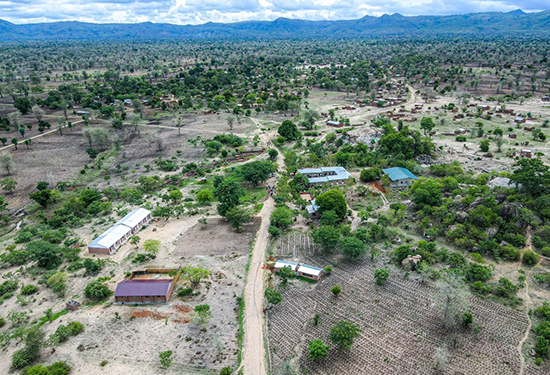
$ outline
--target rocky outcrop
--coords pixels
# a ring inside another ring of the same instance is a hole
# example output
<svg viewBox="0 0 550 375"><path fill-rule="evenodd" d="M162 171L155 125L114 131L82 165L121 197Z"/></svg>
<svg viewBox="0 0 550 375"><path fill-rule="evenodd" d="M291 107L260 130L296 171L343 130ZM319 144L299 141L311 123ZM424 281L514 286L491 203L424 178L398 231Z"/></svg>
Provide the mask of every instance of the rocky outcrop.
<svg viewBox="0 0 550 375"><path fill-rule="evenodd" d="M417 255L411 256L413 255L408 255L407 258L402 261L402 266L404 270L409 271L414 271L416 268L418 264L422 259L422 255Z"/></svg>
<svg viewBox="0 0 550 375"><path fill-rule="evenodd" d="M524 207L520 204L518 203L509 203L511 204L506 204L501 207L499 211L499 216L506 221L510 221L519 216L520 214L520 209Z"/></svg>

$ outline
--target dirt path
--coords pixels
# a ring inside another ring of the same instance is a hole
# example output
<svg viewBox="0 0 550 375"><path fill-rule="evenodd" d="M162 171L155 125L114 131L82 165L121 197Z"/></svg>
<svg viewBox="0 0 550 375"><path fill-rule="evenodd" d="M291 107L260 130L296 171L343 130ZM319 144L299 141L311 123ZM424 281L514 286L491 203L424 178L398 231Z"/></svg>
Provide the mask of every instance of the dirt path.
<svg viewBox="0 0 550 375"><path fill-rule="evenodd" d="M60 131L56 128L57 129L50 130L32 137L25 138L21 140L22 142L17 144L20 146L24 144L23 142L27 139L31 140L39 138L55 132L56 132ZM0 151L13 147L14 147L14 144L11 144L0 148ZM83 120L82 120L72 123L72 126L76 125L83 122ZM68 128L68 125L64 125L63 128Z"/></svg>
<svg viewBox="0 0 550 375"><path fill-rule="evenodd" d="M528 312L530 308L531 303L531 299L529 293L529 279L532 273L535 269L539 267L543 259L541 255L537 264L532 267L526 274L525 290L524 294L525 306L526 313L528 321L528 326L523 337L518 344L517 348L520 358L520 370L519 375L523 375L525 370L525 359L523 353L523 346L529 335L532 326L532 322ZM528 231L527 235L526 244L524 250L532 250L531 235L531 231ZM523 260L523 251L518 262L518 269L520 268Z"/></svg>

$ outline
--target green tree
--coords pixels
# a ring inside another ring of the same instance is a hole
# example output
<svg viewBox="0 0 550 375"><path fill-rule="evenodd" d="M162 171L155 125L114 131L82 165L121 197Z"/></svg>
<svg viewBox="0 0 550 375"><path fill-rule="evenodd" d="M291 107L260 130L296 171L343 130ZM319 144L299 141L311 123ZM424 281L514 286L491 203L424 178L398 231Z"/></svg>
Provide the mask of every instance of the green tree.
<svg viewBox="0 0 550 375"><path fill-rule="evenodd" d="M15 149L16 150L17 150L18 140L18 139L14 137L13 139L12 137L11 143L14 145Z"/></svg>
<svg viewBox="0 0 550 375"><path fill-rule="evenodd" d="M359 334L361 331L356 324L346 321L341 320L330 329L330 340L341 349L349 349L353 344L354 338L359 337Z"/></svg>
<svg viewBox="0 0 550 375"><path fill-rule="evenodd" d="M212 272L207 269L202 268L202 266L193 267L188 265L189 266L184 266L181 270L182 274L195 286L199 284L201 280L207 278L211 273Z"/></svg>
<svg viewBox="0 0 550 375"><path fill-rule="evenodd" d="M378 285L383 285L387 280L389 276L390 272L387 268L379 268L381 269L376 269L375 272L374 276Z"/></svg>
<svg viewBox="0 0 550 375"><path fill-rule="evenodd" d="M321 116L317 111L309 109L302 112L303 124L306 129L312 129L315 124L315 122L321 118Z"/></svg>
<svg viewBox="0 0 550 375"><path fill-rule="evenodd" d="M308 346L309 354L309 358L315 360L322 358L326 358L329 347L330 346L325 346L322 340L316 339L318 340L311 340Z"/></svg>
<svg viewBox="0 0 550 375"><path fill-rule="evenodd" d="M4 153L0 154L0 167L6 171L8 175L10 175L14 168L14 164L12 155L8 153Z"/></svg>
<svg viewBox="0 0 550 375"><path fill-rule="evenodd" d="M271 160L275 160L277 157L279 153L278 152L276 149L269 149L268 152L269 155Z"/></svg>
<svg viewBox="0 0 550 375"><path fill-rule="evenodd" d="M199 190L196 197L199 204L204 205L209 204L214 198L214 196L211 190L207 189L203 189Z"/></svg>
<svg viewBox="0 0 550 375"><path fill-rule="evenodd" d="M284 286L286 286L288 282L288 280L294 277L295 276L294 272L290 266L286 266L279 269L278 274L281 279L281 284Z"/></svg>
<svg viewBox="0 0 550 375"><path fill-rule="evenodd" d="M183 195L181 191L178 189L174 189L176 190L171 190L169 193L169 197L172 202L172 203L176 203L182 200L183 199Z"/></svg>
<svg viewBox="0 0 550 375"><path fill-rule="evenodd" d="M277 289L273 288L266 288L264 294L267 300L270 304L275 305L279 304L282 300L282 298L281 294Z"/></svg>
<svg viewBox="0 0 550 375"><path fill-rule="evenodd" d="M339 246L341 250L343 255L351 259L355 259L363 256L367 251L365 244L359 239L355 237L345 237L340 240Z"/></svg>
<svg viewBox="0 0 550 375"><path fill-rule="evenodd" d="M201 325L205 325L208 321L211 315L210 309L210 305L204 304L200 305L197 305L194 309L194 313L192 317L193 321Z"/></svg>
<svg viewBox="0 0 550 375"><path fill-rule="evenodd" d="M468 327L473 323L473 316L471 312L466 312L462 314L462 320L463 326L467 328Z"/></svg>
<svg viewBox="0 0 550 375"><path fill-rule="evenodd" d="M287 227L287 226L291 225L292 213L286 206L282 207L278 207L274 210L272 212L270 216L271 225L281 228Z"/></svg>
<svg viewBox="0 0 550 375"><path fill-rule="evenodd" d="M442 194L442 189L440 185L432 179L421 178L417 181L415 181L411 187L412 196L412 200L420 209L426 206L438 206L441 204Z"/></svg>
<svg viewBox="0 0 550 375"><path fill-rule="evenodd" d="M144 248L145 252L146 252L153 255L157 255L160 250L161 241L152 239L146 239L144 243Z"/></svg>
<svg viewBox="0 0 550 375"><path fill-rule="evenodd" d="M273 163L269 161L255 161L248 163L244 164L241 168L241 172L244 180L250 182L255 186L260 182L266 181L271 173L275 172L275 167Z"/></svg>
<svg viewBox="0 0 550 375"><path fill-rule="evenodd" d="M322 213L320 222L322 226L334 226L338 223L339 219L338 215L332 210L327 210L329 211L325 211Z"/></svg>
<svg viewBox="0 0 550 375"><path fill-rule="evenodd" d="M225 217L230 223L233 228L238 229L242 228L242 225L246 223L251 221L252 214L249 210L241 206L235 206L230 209L225 213Z"/></svg>
<svg viewBox="0 0 550 375"><path fill-rule="evenodd" d="M338 296L341 292L342 290L340 286L338 285L336 285L331 288L331 292L334 296Z"/></svg>
<svg viewBox="0 0 550 375"><path fill-rule="evenodd" d="M368 182L378 180L381 176L381 172L380 168L375 167L362 170L360 176L360 180L364 182Z"/></svg>
<svg viewBox="0 0 550 375"><path fill-rule="evenodd" d="M57 245L41 240L30 242L27 246L27 251L31 260L37 261L37 265L42 268L49 269L55 269L64 262L61 256L61 249Z"/></svg>
<svg viewBox="0 0 550 375"><path fill-rule="evenodd" d="M13 178L9 177L8 177L0 181L0 185L4 191L6 191L8 194L13 192L16 189L17 183Z"/></svg>
<svg viewBox="0 0 550 375"><path fill-rule="evenodd" d="M66 289L66 283L67 273L61 272L57 272L48 278L47 282L49 286L58 296L63 297Z"/></svg>
<svg viewBox="0 0 550 375"><path fill-rule="evenodd" d="M99 280L94 280L87 284L84 290L84 293L87 298L94 300L100 300L109 297L113 292L105 285Z"/></svg>
<svg viewBox="0 0 550 375"><path fill-rule="evenodd" d="M319 229L313 230L312 234L313 242L321 246L325 252L330 252L335 249L338 245L340 241L340 231L332 226L321 226Z"/></svg>
<svg viewBox="0 0 550 375"><path fill-rule="evenodd" d="M289 120L285 120L278 129L278 133L286 139L289 140L293 140L300 137L300 132L297 127L293 122Z"/></svg>
<svg viewBox="0 0 550 375"><path fill-rule="evenodd" d="M43 191L49 188L49 183L45 181L38 181L36 187L38 191Z"/></svg>
<svg viewBox="0 0 550 375"><path fill-rule="evenodd" d="M481 141L480 142L480 150L483 152L488 152L489 150L490 144L490 140L486 139L485 139Z"/></svg>
<svg viewBox="0 0 550 375"><path fill-rule="evenodd" d="M436 126L431 117L423 117L421 120L420 124L420 128L424 130L424 135L428 135L435 127Z"/></svg>
<svg viewBox="0 0 550 375"><path fill-rule="evenodd" d="M132 235L129 240L130 244L137 246L135 247L137 248L139 243L141 240L141 238L140 237L136 235Z"/></svg>
<svg viewBox="0 0 550 375"><path fill-rule="evenodd" d="M342 193L337 189L333 189L329 191L320 195L316 199L316 203L320 208L319 210L321 214L325 211L332 210L337 214L340 219L342 219L346 216L347 210L347 205L344 197Z"/></svg>
<svg viewBox="0 0 550 375"><path fill-rule="evenodd" d="M548 348L550 341L544 337L542 336L538 336L535 345L535 350L538 355L542 357L546 357L548 353Z"/></svg>
<svg viewBox="0 0 550 375"><path fill-rule="evenodd" d="M32 104L28 98L26 97L18 97L14 102L14 107L20 111L22 115L25 115L30 112L32 108Z"/></svg>
<svg viewBox="0 0 550 375"><path fill-rule="evenodd" d="M525 158L520 160L514 165L516 168L510 177L511 181L515 183L517 187L521 186L521 190L534 196L538 196L545 192L550 184L550 174L549 167L543 164L543 162L539 159L534 159Z"/></svg>
<svg viewBox="0 0 550 375"><path fill-rule="evenodd" d="M165 369L170 367L173 360L172 356L173 354L174 353L170 350L166 350L168 351L159 352L159 356L161 368Z"/></svg>
<svg viewBox="0 0 550 375"><path fill-rule="evenodd" d="M244 191L240 185L234 180L228 179L223 179L216 188L215 194L220 202L217 207L217 210L220 215L225 217L226 214L230 209L239 205L241 196L244 196Z"/></svg>

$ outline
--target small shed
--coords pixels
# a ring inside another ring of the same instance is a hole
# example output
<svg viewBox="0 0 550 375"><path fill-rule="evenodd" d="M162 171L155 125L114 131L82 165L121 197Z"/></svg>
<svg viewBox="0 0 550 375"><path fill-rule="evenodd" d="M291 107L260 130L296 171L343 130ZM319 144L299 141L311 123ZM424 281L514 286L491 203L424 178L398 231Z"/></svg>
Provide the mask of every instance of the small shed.
<svg viewBox="0 0 550 375"><path fill-rule="evenodd" d="M66 303L66 309L68 310L75 311L79 309L80 305L80 303L76 301L72 300L71 300Z"/></svg>
<svg viewBox="0 0 550 375"><path fill-rule="evenodd" d="M394 168L383 169L383 173L387 175L394 186L407 186L412 184L416 180L418 180L418 178L406 168L396 167L392 167Z"/></svg>
<svg viewBox="0 0 550 375"><path fill-rule="evenodd" d="M317 281L319 280L321 276L323 271L322 269L317 267L311 266L305 264L301 264L298 268L297 272L299 276L305 277L306 278Z"/></svg>
<svg viewBox="0 0 550 375"><path fill-rule="evenodd" d="M550 96L544 96L540 99L544 102L550 102Z"/></svg>
<svg viewBox="0 0 550 375"><path fill-rule="evenodd" d="M514 122L519 124L527 122L526 121L526 119L522 117L516 117L514 120Z"/></svg>
<svg viewBox="0 0 550 375"><path fill-rule="evenodd" d="M532 156L532 151L529 149L522 149L520 153L520 157L529 158L533 157Z"/></svg>
<svg viewBox="0 0 550 375"><path fill-rule="evenodd" d="M518 138L516 137L518 136L514 133L510 133L509 136L509 138L514 139Z"/></svg>
<svg viewBox="0 0 550 375"><path fill-rule="evenodd" d="M306 206L306 209L308 213L310 219L318 219L320 216L319 208L320 208L317 204L316 206L316 201L314 198L311 202L311 205Z"/></svg>
<svg viewBox="0 0 550 375"><path fill-rule="evenodd" d="M336 121L331 120L327 121L326 125L329 126L335 127L339 128L344 126L343 125L340 121Z"/></svg>

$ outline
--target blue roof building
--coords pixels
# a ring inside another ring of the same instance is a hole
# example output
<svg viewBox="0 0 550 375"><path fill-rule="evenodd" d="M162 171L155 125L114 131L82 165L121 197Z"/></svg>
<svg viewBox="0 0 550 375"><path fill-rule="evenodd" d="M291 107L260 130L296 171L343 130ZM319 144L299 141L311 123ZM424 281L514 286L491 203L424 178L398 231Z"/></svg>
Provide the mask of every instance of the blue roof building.
<svg viewBox="0 0 550 375"><path fill-rule="evenodd" d="M407 186L411 184L415 181L419 179L411 172L408 169L399 167L394 167L392 168L383 169L383 173L387 174L393 186Z"/></svg>

